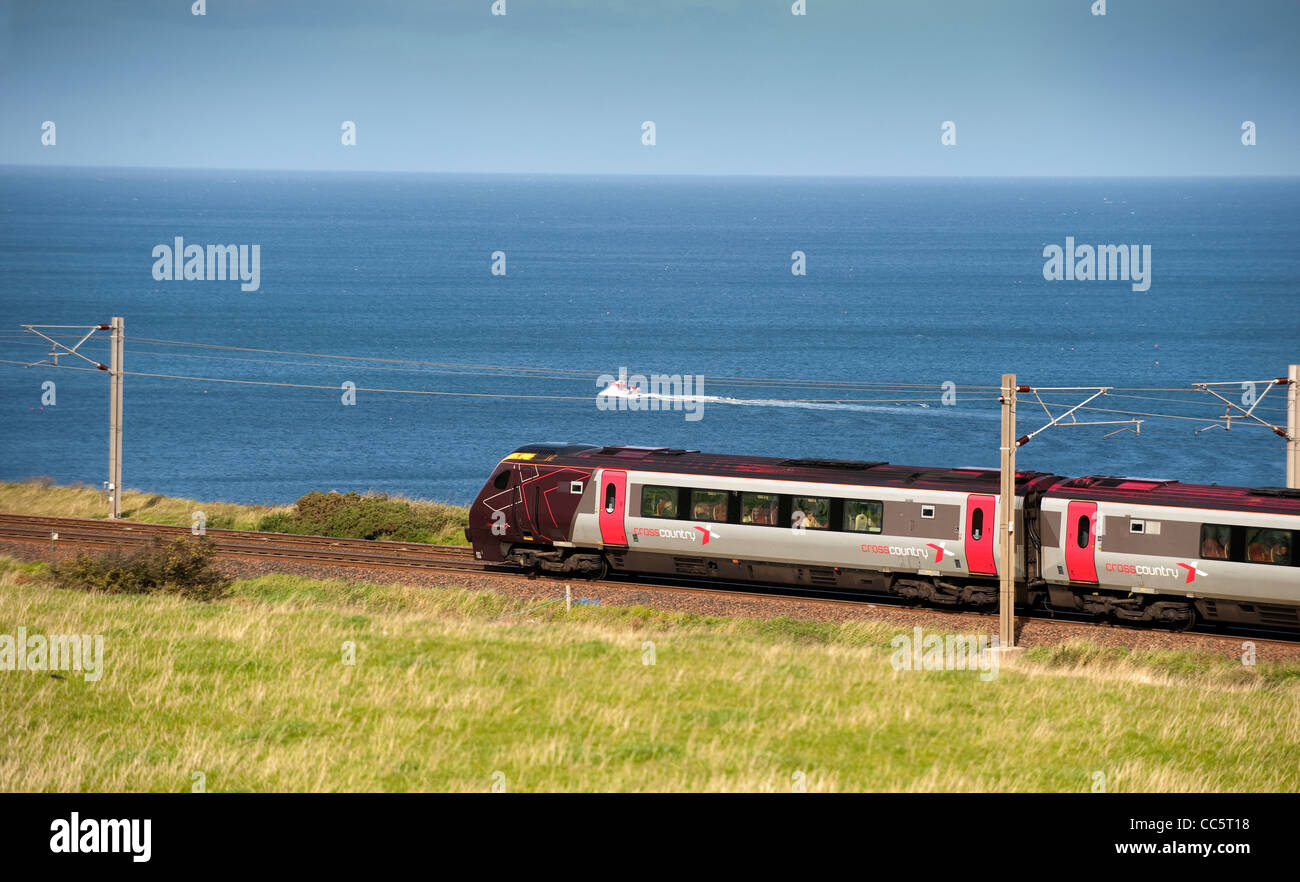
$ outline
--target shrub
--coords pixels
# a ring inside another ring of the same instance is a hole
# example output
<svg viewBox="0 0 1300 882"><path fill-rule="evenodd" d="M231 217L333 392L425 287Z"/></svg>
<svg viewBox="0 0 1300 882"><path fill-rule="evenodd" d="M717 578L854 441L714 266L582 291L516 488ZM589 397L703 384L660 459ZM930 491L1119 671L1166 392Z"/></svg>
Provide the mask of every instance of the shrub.
<svg viewBox="0 0 1300 882"><path fill-rule="evenodd" d="M81 554L74 558L54 564L50 569L51 580L59 587L115 594L174 594L196 600L211 600L221 596L230 584L215 567L215 546L210 539L183 536L167 542L157 538L146 548L127 554L119 550L102 555Z"/></svg>
<svg viewBox="0 0 1300 882"><path fill-rule="evenodd" d="M314 491L301 497L289 513L280 512L267 515L259 522L258 529L263 531L362 539L425 542L456 540L466 521L466 510L436 503L414 502L381 494L323 493Z"/></svg>
<svg viewBox="0 0 1300 882"><path fill-rule="evenodd" d="M231 530L238 529L234 515L230 514L219 514L212 515L207 518L206 525L207 529L226 529Z"/></svg>

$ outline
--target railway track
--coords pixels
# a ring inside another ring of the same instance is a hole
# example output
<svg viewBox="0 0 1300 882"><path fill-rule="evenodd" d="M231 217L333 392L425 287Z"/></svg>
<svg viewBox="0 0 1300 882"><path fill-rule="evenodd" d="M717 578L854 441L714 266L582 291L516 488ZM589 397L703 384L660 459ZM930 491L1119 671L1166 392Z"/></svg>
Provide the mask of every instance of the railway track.
<svg viewBox="0 0 1300 882"><path fill-rule="evenodd" d="M477 562L470 547L434 545L208 528L204 535L213 542L219 555L246 559L289 560L354 567L470 573L525 579L534 576L513 566ZM145 547L154 540L192 535L187 527L138 522L0 513L0 541L104 549ZM791 586L712 582L679 577L671 579L640 575L624 579L576 580L586 587L712 595L764 601L783 599L860 607L911 607L910 602L892 596ZM1141 632L1135 626L1113 625L1073 615L1039 610L1018 610L1018 625L1033 619L1049 619L1056 625L1079 630L1082 637L1089 628L1112 627ZM1195 630L1197 636L1295 646L1300 636L1243 628L1228 630ZM986 621L997 613L929 607L927 611L939 615Z"/></svg>
<svg viewBox="0 0 1300 882"><path fill-rule="evenodd" d="M270 559L291 559L345 565L412 568L480 572L486 566L475 561L468 547L428 545L421 543L389 542L208 528L203 534L213 542L219 554ZM188 528L131 521L111 522L95 519L0 514L0 540L32 543L65 544L83 548L137 548L146 546L156 538L168 539L192 534Z"/></svg>

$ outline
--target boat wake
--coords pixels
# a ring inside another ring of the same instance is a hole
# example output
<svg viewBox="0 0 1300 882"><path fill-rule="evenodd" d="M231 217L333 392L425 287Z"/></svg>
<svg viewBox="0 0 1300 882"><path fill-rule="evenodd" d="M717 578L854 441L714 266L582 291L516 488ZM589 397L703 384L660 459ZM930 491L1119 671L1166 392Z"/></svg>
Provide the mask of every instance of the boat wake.
<svg viewBox="0 0 1300 882"><path fill-rule="evenodd" d="M597 398L613 404L610 399L627 402L625 409L648 410L663 410L676 409L672 405L691 405L716 404L749 407L764 407L869 413L915 413L926 410L935 413L973 415L979 414L998 419L998 413L979 411L973 408L944 407L935 402L912 402L900 400L896 403L866 404L850 402L789 399L751 399L709 395L681 395L647 392L615 382L598 393Z"/></svg>

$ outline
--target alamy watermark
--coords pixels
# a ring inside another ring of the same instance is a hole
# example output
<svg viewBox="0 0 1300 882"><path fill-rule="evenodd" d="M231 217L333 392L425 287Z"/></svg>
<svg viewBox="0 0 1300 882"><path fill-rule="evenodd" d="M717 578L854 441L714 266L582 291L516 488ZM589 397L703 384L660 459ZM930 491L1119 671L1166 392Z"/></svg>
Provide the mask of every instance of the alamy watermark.
<svg viewBox="0 0 1300 882"><path fill-rule="evenodd" d="M72 812L68 819L58 818L51 822L49 830L52 834L49 845L51 853L125 853L131 855L133 862L141 863L148 862L151 857L151 819L107 819L83 818L76 812Z"/></svg>
<svg viewBox="0 0 1300 882"><path fill-rule="evenodd" d="M103 636L99 634L59 635L28 634L26 627L19 626L14 635L0 634L0 671L46 671L81 672L87 682L96 682L102 677L103 647Z"/></svg>
<svg viewBox="0 0 1300 882"><path fill-rule="evenodd" d="M890 640L894 651L891 657L891 667L897 671L979 671L981 680L986 682L996 679L999 670L998 653L994 651L999 644L998 637L985 634L946 635L934 633L927 634L917 625L911 634L897 634Z"/></svg>
<svg viewBox="0 0 1300 882"><path fill-rule="evenodd" d="M704 379L702 375L629 374L627 367L620 367L618 375L601 374L595 382L601 391L595 396L598 409L604 411L683 411L687 421L697 421L703 417L704 395Z"/></svg>
<svg viewBox="0 0 1300 882"><path fill-rule="evenodd" d="M154 247L152 255L155 259L152 271L155 281L212 281L239 280L243 291L257 291L260 286L260 245L185 245L183 237L174 237L173 245L161 244Z"/></svg>
<svg viewBox="0 0 1300 882"><path fill-rule="evenodd" d="M1094 246L1086 244L1075 245L1074 236L1066 236L1064 248L1053 243L1043 248L1042 257L1047 258L1042 271L1044 279L1051 281L1132 281L1132 291L1145 292L1150 288L1152 263L1151 244L1116 245L1112 244Z"/></svg>

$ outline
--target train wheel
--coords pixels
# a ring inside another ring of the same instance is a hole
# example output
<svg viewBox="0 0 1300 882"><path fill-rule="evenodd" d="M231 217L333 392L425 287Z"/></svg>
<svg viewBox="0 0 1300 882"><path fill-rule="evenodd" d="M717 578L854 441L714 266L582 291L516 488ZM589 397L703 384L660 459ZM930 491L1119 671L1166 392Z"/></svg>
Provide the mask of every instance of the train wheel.
<svg viewBox="0 0 1300 882"><path fill-rule="evenodd" d="M1189 605L1188 610L1188 614L1186 620L1172 623L1171 626L1172 631L1180 633L1191 630L1196 624L1198 619L1195 607Z"/></svg>

